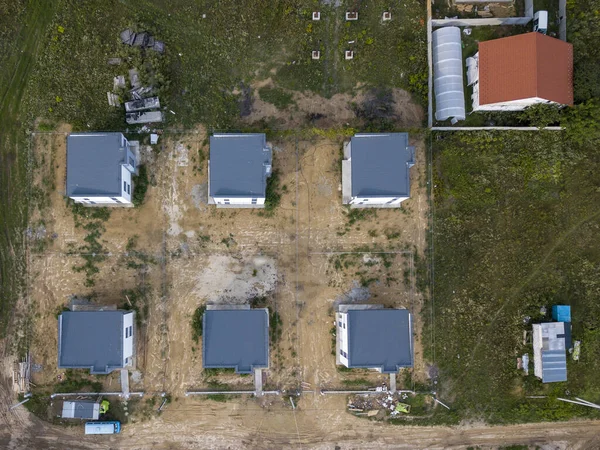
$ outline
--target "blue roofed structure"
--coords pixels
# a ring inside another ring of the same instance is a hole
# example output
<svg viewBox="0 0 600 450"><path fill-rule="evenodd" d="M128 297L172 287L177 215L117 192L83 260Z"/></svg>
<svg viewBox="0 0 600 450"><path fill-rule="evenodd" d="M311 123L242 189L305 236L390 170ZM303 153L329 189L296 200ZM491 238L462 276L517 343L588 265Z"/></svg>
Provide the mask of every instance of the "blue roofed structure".
<svg viewBox="0 0 600 450"><path fill-rule="evenodd" d="M264 207L266 192L267 178L271 175L272 167L272 150L267 143L265 134L240 133L242 134L215 134L210 137L209 182L209 202L220 207L252 207L257 208Z"/></svg>
<svg viewBox="0 0 600 450"><path fill-rule="evenodd" d="M253 369L268 368L269 352L269 322L268 309L251 309L209 309L205 311L203 318L203 368L234 368L237 373L252 373Z"/></svg>
<svg viewBox="0 0 600 450"><path fill-rule="evenodd" d="M571 309L569 305L554 305L552 308L552 317L554 321L561 322L571 322Z"/></svg>
<svg viewBox="0 0 600 450"><path fill-rule="evenodd" d="M401 202L410 197L410 169L414 164L414 147L409 146L408 133L370 133L368 134L357 134L344 146L344 159L342 163L342 198L343 204L348 204L354 207L399 207Z"/></svg>
<svg viewBox="0 0 600 450"><path fill-rule="evenodd" d="M337 362L351 368L366 368L375 369L383 373L396 373L401 367L413 367L413 350L412 317L409 311L405 309L384 309L379 305L341 305L337 317Z"/></svg>
<svg viewBox="0 0 600 450"><path fill-rule="evenodd" d="M535 376L541 379L543 383L567 381L567 363L566 352L570 345L570 322L547 322L549 323L533 324L533 340L534 370Z"/></svg>
<svg viewBox="0 0 600 450"><path fill-rule="evenodd" d="M58 368L89 369L91 374L108 374L114 370L123 368L131 364L134 351L134 341L133 330L134 312L130 311L116 310L112 311L65 311L58 316Z"/></svg>

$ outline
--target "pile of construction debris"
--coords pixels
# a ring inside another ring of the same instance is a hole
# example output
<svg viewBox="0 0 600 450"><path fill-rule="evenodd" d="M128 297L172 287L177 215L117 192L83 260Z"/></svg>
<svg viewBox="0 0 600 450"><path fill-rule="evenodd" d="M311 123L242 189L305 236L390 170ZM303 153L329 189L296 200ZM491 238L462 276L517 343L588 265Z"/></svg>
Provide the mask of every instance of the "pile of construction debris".
<svg viewBox="0 0 600 450"><path fill-rule="evenodd" d="M144 95L150 95L153 91L153 86L143 86L141 83L138 69L134 68L129 70L129 78L132 89L129 91L132 99L132 101L125 102L126 120L127 124L138 124L159 122L163 122L163 114L159 111L160 105L159 97L144 97Z"/></svg>
<svg viewBox="0 0 600 450"><path fill-rule="evenodd" d="M21 362L15 362L13 369L13 375L12 379L13 383L13 390L18 393L26 393L30 391L31 367L31 361L30 356L28 353L25 358L23 358Z"/></svg>
<svg viewBox="0 0 600 450"><path fill-rule="evenodd" d="M125 75L118 75L114 79L112 92L107 92L108 102L110 106L119 107L122 101L122 96L128 94L131 100L125 102L125 116L127 124L142 124L162 122L165 118L160 110L160 102L158 96L153 96L156 88L149 81L149 85L143 85L141 76L137 68L133 67L128 72L130 88L128 92ZM146 32L136 33L129 28L120 33L121 40L124 44L143 49L151 49L160 53L164 53L164 42L155 40L153 36ZM143 68L148 71L146 79L152 80L155 76L154 72L146 63ZM122 62L122 58L110 58L109 64L117 65Z"/></svg>
<svg viewBox="0 0 600 450"><path fill-rule="evenodd" d="M403 402L410 397L405 393L397 393L393 394L389 392L375 395L371 394L359 394L349 397L348 404L348 410L355 415L364 415L368 417L374 417L381 420L387 416L395 417L401 414L406 414L410 413L411 405Z"/></svg>
<svg viewBox="0 0 600 450"><path fill-rule="evenodd" d="M160 53L163 53L165 47L162 41L155 40L153 36L147 32L143 32L137 33L130 29L125 29L127 30L122 31L120 35L121 40L124 44L136 47L147 48L151 49Z"/></svg>

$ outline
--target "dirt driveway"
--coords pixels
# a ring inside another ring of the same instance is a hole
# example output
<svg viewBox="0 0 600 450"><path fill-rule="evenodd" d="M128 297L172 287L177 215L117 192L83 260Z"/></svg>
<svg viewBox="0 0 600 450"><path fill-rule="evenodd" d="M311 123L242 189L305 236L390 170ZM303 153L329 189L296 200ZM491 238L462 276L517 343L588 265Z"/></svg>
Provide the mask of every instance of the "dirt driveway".
<svg viewBox="0 0 600 450"><path fill-rule="evenodd" d="M275 449L285 448L320 449L465 449L471 445L483 449L493 449L512 444L524 444L547 450L596 449L600 447L600 422L579 422L534 424L503 427L483 427L476 425L456 428L434 427L395 427L356 418L344 412L346 399L330 396L326 400L306 397L302 401L305 407L296 411L277 405L264 409L252 401L220 404L187 400L175 402L159 418L126 428L121 436L84 437L79 427L57 428L33 418L20 409L3 416L3 425L0 429L0 447L8 449L157 449L235 449L240 448Z"/></svg>

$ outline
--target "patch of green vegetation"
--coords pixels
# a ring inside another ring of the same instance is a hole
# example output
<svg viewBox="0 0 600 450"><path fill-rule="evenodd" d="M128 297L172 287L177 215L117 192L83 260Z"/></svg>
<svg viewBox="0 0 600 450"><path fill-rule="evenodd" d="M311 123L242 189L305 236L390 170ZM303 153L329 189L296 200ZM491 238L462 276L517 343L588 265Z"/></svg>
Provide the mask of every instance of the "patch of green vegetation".
<svg viewBox="0 0 600 450"><path fill-rule="evenodd" d="M206 310L206 305L202 305L196 309L193 315L192 320L192 335L195 342L197 343L200 337L202 337L203 329L203 317ZM207 370L219 370L217 369L204 369Z"/></svg>
<svg viewBox="0 0 600 450"><path fill-rule="evenodd" d="M259 89L259 94L260 98L266 102L273 104L276 108L281 110L285 109L294 104L295 104L292 93L280 88L272 87L263 87Z"/></svg>
<svg viewBox="0 0 600 450"><path fill-rule="evenodd" d="M337 328L334 324L330 330L332 348L331 353L334 356L336 356L337 336Z"/></svg>
<svg viewBox="0 0 600 450"><path fill-rule="evenodd" d="M236 243L233 237L233 233L232 235L231 232L229 236L222 239L221 242L223 244L228 248Z"/></svg>
<svg viewBox="0 0 600 450"><path fill-rule="evenodd" d="M74 272L83 272L86 274L85 287L91 287L95 285L95 281L94 277L99 271L97 264L106 259L106 251L100 241L100 239L105 230L103 222L107 221L110 216L110 210L107 208L96 208L86 207L81 204L75 203L69 200L68 203L70 205L74 218L75 226L82 228L88 233L84 239L85 244L78 247L77 251L84 261L83 264L73 266Z"/></svg>
<svg viewBox="0 0 600 450"><path fill-rule="evenodd" d="M600 225L600 189L600 161L596 155L600 135L597 122L588 115L588 105L567 111L572 125L564 132L489 132L444 134L440 140L434 133L434 208L435 322L431 328L429 310L423 313L428 325L424 335L434 332L436 360L441 380L436 389L441 398L452 398L452 411L464 419L478 418L494 423L564 420L576 417L600 417L598 410L556 401L556 397L574 395L594 401L600 401L596 380L600 362L594 355L600 348L600 289L596 281L600 272L600 251L597 245L596 231ZM532 375L526 377L515 369L515 356L533 352L531 346L523 344L523 332L532 328L523 322L526 315L541 321L540 307L568 303L572 308L573 339L582 341L581 359L575 364L568 354L568 382L543 384ZM426 339L426 356L432 357L431 342ZM526 398L532 395L547 396L542 399ZM417 272L421 262L416 260Z"/></svg>
<svg viewBox="0 0 600 450"><path fill-rule="evenodd" d="M356 222L370 220L374 219L377 215L377 210L370 208L352 208L348 206L345 210L343 210L346 217L347 222L347 226L352 226L356 224Z"/></svg>
<svg viewBox="0 0 600 450"><path fill-rule="evenodd" d="M122 309L135 311L136 325L139 327L145 324L145 322L148 316L149 308L149 299L151 292L151 288L148 284L140 283L133 289L126 289L121 292L125 301L120 307Z"/></svg>
<svg viewBox="0 0 600 450"><path fill-rule="evenodd" d="M137 168L138 174L132 176L133 186L134 190L133 191L132 201L135 207L139 207L143 204L147 191L149 184L149 182L146 165L139 165Z"/></svg>
<svg viewBox="0 0 600 450"><path fill-rule="evenodd" d="M205 397L208 399L217 402L226 402L231 399L232 395L228 394L210 394Z"/></svg>
<svg viewBox="0 0 600 450"><path fill-rule="evenodd" d="M270 341L273 346L278 343L282 335L282 322L281 317L279 313L269 308L269 325Z"/></svg>
<svg viewBox="0 0 600 450"><path fill-rule="evenodd" d="M567 14L568 18L567 35L567 41L573 43L574 81L574 97L576 102L586 102L592 98L600 99L600 45L600 15L594 12L600 11L600 0L579 0L577 1L567 1Z"/></svg>
<svg viewBox="0 0 600 450"><path fill-rule="evenodd" d="M279 192L279 186L280 180L278 171L274 170L271 175L267 180L265 199L265 206L264 211L265 215L272 215L275 209L279 206L281 199L281 195Z"/></svg>
<svg viewBox="0 0 600 450"><path fill-rule="evenodd" d="M65 378L54 386L54 392L60 393L79 392L102 392L103 388L102 383L87 376L82 370L66 369L65 372Z"/></svg>
<svg viewBox="0 0 600 450"><path fill-rule="evenodd" d="M231 368L204 368L203 371L204 376L208 378L208 377L217 376L223 374L233 374L235 373L235 369ZM222 383L215 382L218 383L220 387Z"/></svg>
<svg viewBox="0 0 600 450"><path fill-rule="evenodd" d="M346 386L353 387L369 386L370 384L369 380L368 380L364 378L358 378L354 379L344 379L340 382Z"/></svg>

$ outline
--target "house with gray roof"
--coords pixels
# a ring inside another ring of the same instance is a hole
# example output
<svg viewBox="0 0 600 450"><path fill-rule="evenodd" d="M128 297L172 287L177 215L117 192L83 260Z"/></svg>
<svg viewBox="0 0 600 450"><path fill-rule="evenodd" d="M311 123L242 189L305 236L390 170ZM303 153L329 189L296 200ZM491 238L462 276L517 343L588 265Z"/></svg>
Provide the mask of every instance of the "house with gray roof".
<svg viewBox="0 0 600 450"><path fill-rule="evenodd" d="M269 358L269 316L267 308L253 309L248 305L241 308L233 309L215 306L207 308L203 316L202 357L203 368L234 368L236 373L243 374L251 373L256 369L268 368Z"/></svg>
<svg viewBox="0 0 600 450"><path fill-rule="evenodd" d="M219 208L264 208L266 193L267 180L272 171L272 148L267 144L265 134L241 133L243 134L215 134L210 137L210 155L208 164L209 176L208 196L209 204L214 204Z"/></svg>
<svg viewBox="0 0 600 450"><path fill-rule="evenodd" d="M122 133L72 133L67 136L67 162L66 195L78 203L87 205L110 206L133 206L132 200L133 192L132 176L137 172L137 161L133 147Z"/></svg>
<svg viewBox="0 0 600 450"><path fill-rule="evenodd" d="M113 310L111 311L65 311L58 316L58 368L89 369L91 374L107 374L117 369L121 369L132 365L134 353L134 311Z"/></svg>
<svg viewBox="0 0 600 450"><path fill-rule="evenodd" d="M356 207L399 207L402 202L410 197L410 169L414 164L414 147L409 146L408 133L364 133L354 135L344 146L344 158L342 162L342 203Z"/></svg>
<svg viewBox="0 0 600 450"><path fill-rule="evenodd" d="M567 351L571 346L571 326L570 322L546 322L548 323L533 324L533 340L534 372L535 376L541 379L543 383L567 381Z"/></svg>
<svg viewBox="0 0 600 450"><path fill-rule="evenodd" d="M386 309L381 305L340 305L336 317L336 363L351 368L362 368L373 369L383 373L396 373L400 369L406 367L413 367L413 330L411 313L405 309Z"/></svg>

